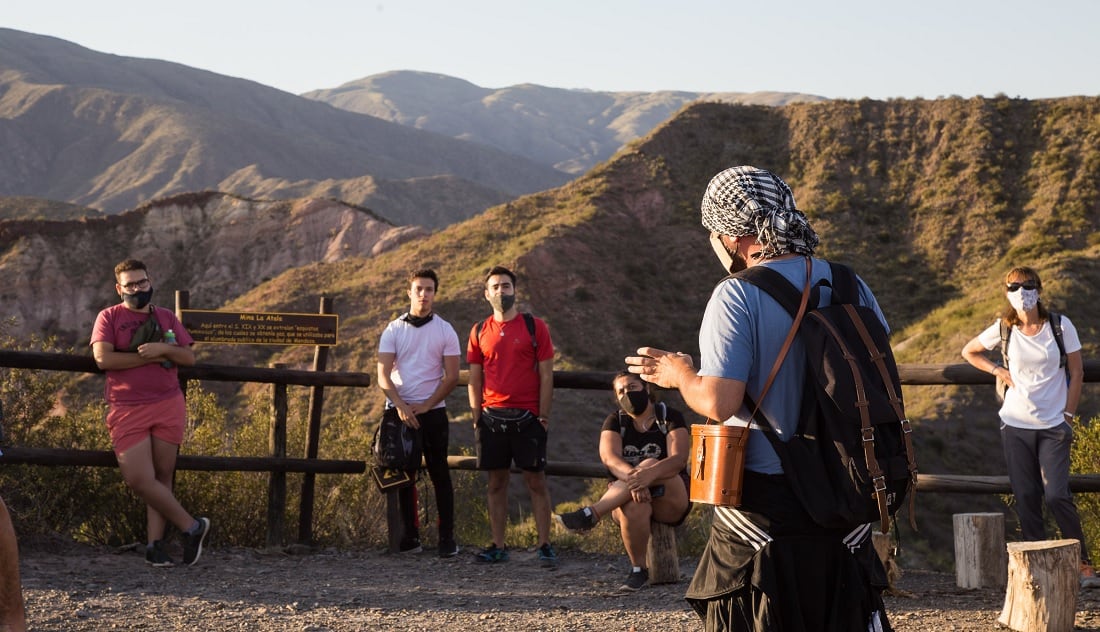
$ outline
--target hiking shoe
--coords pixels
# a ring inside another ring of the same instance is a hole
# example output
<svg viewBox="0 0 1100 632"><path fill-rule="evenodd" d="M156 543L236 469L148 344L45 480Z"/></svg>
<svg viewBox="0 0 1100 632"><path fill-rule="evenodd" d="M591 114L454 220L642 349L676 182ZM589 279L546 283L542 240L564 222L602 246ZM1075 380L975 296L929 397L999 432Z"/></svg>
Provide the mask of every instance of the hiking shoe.
<svg viewBox="0 0 1100 632"><path fill-rule="evenodd" d="M421 553L423 550L419 538L404 540L399 544L399 552L402 553L414 554Z"/></svg>
<svg viewBox="0 0 1100 632"><path fill-rule="evenodd" d="M543 567L551 568L552 567L556 567L558 562L558 557L554 549L549 543L545 543L538 549L537 556Z"/></svg>
<svg viewBox="0 0 1100 632"><path fill-rule="evenodd" d="M209 532L211 523L209 519L205 517L198 518L199 527L194 532L187 532L183 534L184 544L183 559L183 563L189 566L195 564L201 556L204 541Z"/></svg>
<svg viewBox="0 0 1100 632"><path fill-rule="evenodd" d="M1100 577L1097 576L1091 564L1082 562L1080 565L1079 583L1081 588L1090 589L1100 587Z"/></svg>
<svg viewBox="0 0 1100 632"><path fill-rule="evenodd" d="M648 570L643 568L637 571L632 571L628 576L624 583L619 588L620 591L629 592L635 592L645 587L648 582Z"/></svg>
<svg viewBox="0 0 1100 632"><path fill-rule="evenodd" d="M147 545L145 558L147 563L155 567L170 567L175 565L174 561L166 552L163 547L163 541L157 540L151 544Z"/></svg>
<svg viewBox="0 0 1100 632"><path fill-rule="evenodd" d="M475 559L481 563L497 563L509 561L509 554L507 549L498 548L495 543L477 554Z"/></svg>
<svg viewBox="0 0 1100 632"><path fill-rule="evenodd" d="M459 547L453 539L442 539L439 544L438 550L440 558L452 558L458 555L459 551Z"/></svg>
<svg viewBox="0 0 1100 632"><path fill-rule="evenodd" d="M554 517L557 523L569 531L577 532L590 530L597 524L597 518L595 512L589 507L585 507L579 510L562 514L555 514Z"/></svg>

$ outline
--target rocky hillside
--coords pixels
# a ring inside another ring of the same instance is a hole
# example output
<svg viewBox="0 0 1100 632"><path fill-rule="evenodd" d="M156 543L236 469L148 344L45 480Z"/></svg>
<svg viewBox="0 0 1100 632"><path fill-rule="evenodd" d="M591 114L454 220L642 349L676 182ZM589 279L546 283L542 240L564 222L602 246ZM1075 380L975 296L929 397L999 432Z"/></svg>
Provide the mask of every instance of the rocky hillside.
<svg viewBox="0 0 1100 632"><path fill-rule="evenodd" d="M319 263L374 256L427 233L418 227L396 227L366 210L330 200L313 198L283 201L259 201L226 194L202 193L168 197L121 214L70 221L0 221L0 274L6 318L15 318L12 333L20 337L32 334L53 335L68 343L86 344L97 311L118 301L112 271L114 264L130 256L145 261L157 291L153 302L172 307L175 290L189 290L192 308L213 309L288 270Z"/></svg>
<svg viewBox="0 0 1100 632"><path fill-rule="evenodd" d="M644 92L601 92L561 89L529 84L493 89L480 87L464 80L435 73L395 71L362 78L334 88L304 93L305 97L322 101L343 109L491 146L578 176L608 158L626 144L644 136L690 102L703 101L766 105L825 101L823 97L794 93L761 92L745 93L705 93L674 91Z"/></svg>
<svg viewBox="0 0 1100 632"><path fill-rule="evenodd" d="M371 209L395 223L439 226L463 219L518 195L557 186L570 179L568 174L499 150L340 109L251 82L161 61L102 54L59 39L0 28L0 157L0 196L26 196L56 200L116 213L155 198L188 191L221 190L248 197L336 197Z"/></svg>

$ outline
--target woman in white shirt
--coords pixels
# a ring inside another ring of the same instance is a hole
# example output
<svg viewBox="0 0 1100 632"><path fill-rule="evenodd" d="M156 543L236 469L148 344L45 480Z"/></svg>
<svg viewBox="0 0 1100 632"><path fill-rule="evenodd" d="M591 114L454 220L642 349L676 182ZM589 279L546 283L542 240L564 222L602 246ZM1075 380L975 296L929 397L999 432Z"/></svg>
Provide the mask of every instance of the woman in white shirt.
<svg viewBox="0 0 1100 632"><path fill-rule="evenodd" d="M1035 269L1017 266L1005 276L1006 305L1000 319L966 344L961 353L968 363L992 374L1008 386L999 412L1003 449L1023 539L1029 541L1047 540L1042 513L1043 500L1048 505L1064 538L1078 539L1081 544L1081 583L1086 587L1100 586L1090 561L1077 509L1069 488L1070 449L1073 437L1072 425L1081 395L1083 376L1081 344L1075 327L1067 317L1051 313L1040 299L1041 281ZM1008 339L1003 366L990 360L985 353L1002 345L1002 321ZM1057 323L1061 327L1064 355L1056 337Z"/></svg>

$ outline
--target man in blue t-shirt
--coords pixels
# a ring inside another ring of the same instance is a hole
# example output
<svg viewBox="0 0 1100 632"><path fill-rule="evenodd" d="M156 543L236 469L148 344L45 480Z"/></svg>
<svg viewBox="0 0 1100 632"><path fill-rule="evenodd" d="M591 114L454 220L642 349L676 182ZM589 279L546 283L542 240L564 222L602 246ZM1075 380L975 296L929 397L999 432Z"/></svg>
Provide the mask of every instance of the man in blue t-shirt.
<svg viewBox="0 0 1100 632"><path fill-rule="evenodd" d="M789 313L766 292L741 279L726 278L715 289L704 314L699 337L701 360L697 371L688 355L644 347L626 360L632 372L662 387L679 389L684 401L696 412L708 418L750 428L740 506L717 506L709 541L686 596L709 630L890 630L881 601L881 587L871 585L871 578L885 579L870 543L868 524L849 533L826 529L814 523L794 495L775 451L745 404L750 396L774 427L780 440L788 440L797 427L804 386L805 350L796 337L764 397L760 397L793 322ZM702 223L710 232L711 245L724 270L731 273L761 264L780 273L797 288L831 277L829 262L812 257L819 240L804 214L796 208L791 188L776 175L756 167L744 166L724 170L710 181L702 202ZM869 288L859 280L860 302L884 319ZM819 299L822 305L832 297L824 284Z"/></svg>

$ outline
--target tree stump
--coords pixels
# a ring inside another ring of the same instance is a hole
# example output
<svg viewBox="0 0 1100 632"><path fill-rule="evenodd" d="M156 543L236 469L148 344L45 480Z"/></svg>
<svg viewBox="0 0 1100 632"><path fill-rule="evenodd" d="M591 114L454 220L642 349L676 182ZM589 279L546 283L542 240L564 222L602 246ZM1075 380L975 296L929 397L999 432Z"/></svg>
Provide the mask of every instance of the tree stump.
<svg viewBox="0 0 1100 632"><path fill-rule="evenodd" d="M649 571L649 584L677 583L680 579L680 572L675 530L675 527L666 524L655 522L650 522L651 532L647 550L647 563Z"/></svg>
<svg viewBox="0 0 1100 632"><path fill-rule="evenodd" d="M953 515L955 561L957 586L961 588L1005 587L1007 579L1007 556L1005 544L1004 515L1000 513L967 513Z"/></svg>
<svg viewBox="0 0 1100 632"><path fill-rule="evenodd" d="M1067 632L1073 630L1077 603L1080 542L1074 539L1008 543L1007 587L1005 604L997 623L1019 632Z"/></svg>

